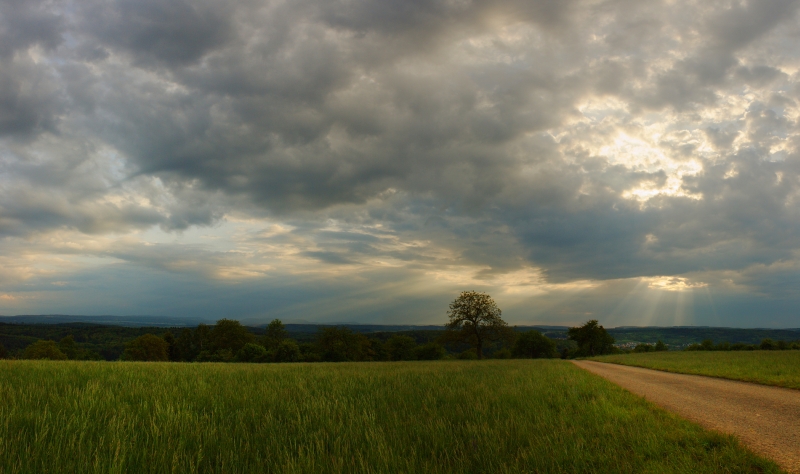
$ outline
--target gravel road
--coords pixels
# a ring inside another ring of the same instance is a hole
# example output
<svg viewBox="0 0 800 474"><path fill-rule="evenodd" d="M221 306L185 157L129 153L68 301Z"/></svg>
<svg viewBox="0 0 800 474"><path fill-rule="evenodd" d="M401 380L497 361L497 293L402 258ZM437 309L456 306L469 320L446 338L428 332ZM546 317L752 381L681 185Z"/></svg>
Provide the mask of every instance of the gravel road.
<svg viewBox="0 0 800 474"><path fill-rule="evenodd" d="M589 361L572 361L580 367L601 376L631 392L663 408L710 429L733 434L754 452L772 459L789 473L800 473L800 391L694 375L677 374L635 367Z"/></svg>

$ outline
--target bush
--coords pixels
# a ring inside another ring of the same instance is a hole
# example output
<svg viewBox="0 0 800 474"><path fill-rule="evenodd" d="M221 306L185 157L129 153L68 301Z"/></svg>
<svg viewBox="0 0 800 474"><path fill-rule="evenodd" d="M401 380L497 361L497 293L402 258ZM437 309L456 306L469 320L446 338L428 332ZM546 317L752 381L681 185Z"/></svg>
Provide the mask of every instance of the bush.
<svg viewBox="0 0 800 474"><path fill-rule="evenodd" d="M8 358L8 353L5 347L1 344L0 345L0 359L3 359Z"/></svg>
<svg viewBox="0 0 800 474"><path fill-rule="evenodd" d="M205 350L200 352L197 356L195 360L198 362L229 362L233 357L230 351L217 351L213 352L211 351Z"/></svg>
<svg viewBox="0 0 800 474"><path fill-rule="evenodd" d="M24 350L24 359L34 359L57 360L66 360L67 356L59 349L55 341L49 340L39 340L30 345Z"/></svg>
<svg viewBox="0 0 800 474"><path fill-rule="evenodd" d="M759 347L762 350L777 350L777 345L774 340L768 339L763 339Z"/></svg>
<svg viewBox="0 0 800 474"><path fill-rule="evenodd" d="M128 361L169 361L169 344L161 337L151 334L145 334L128 343L120 359Z"/></svg>
<svg viewBox="0 0 800 474"><path fill-rule="evenodd" d="M477 360L478 358L477 351L475 348L471 348L462 352L458 355L458 359L465 360Z"/></svg>
<svg viewBox="0 0 800 474"><path fill-rule="evenodd" d="M316 352L321 355L322 360L331 362L346 361L363 361L374 360L375 353L372 351L370 342L368 338L362 334L354 333L351 329L344 327L324 327L319 330L316 339Z"/></svg>
<svg viewBox="0 0 800 474"><path fill-rule="evenodd" d="M384 348L390 360L394 361L415 360L415 350L417 345L414 339L408 336L402 335L394 335L384 344Z"/></svg>
<svg viewBox="0 0 800 474"><path fill-rule="evenodd" d="M415 355L416 359L421 360L439 360L445 357L446 353L445 349L440 345L436 343L432 342L416 347L415 350Z"/></svg>
<svg viewBox="0 0 800 474"><path fill-rule="evenodd" d="M507 348L502 348L492 353L492 358L497 359L511 359L512 357L512 352Z"/></svg>
<svg viewBox="0 0 800 474"><path fill-rule="evenodd" d="M637 353L649 352L653 352L655 350L653 346L649 344L640 343L635 346L632 352Z"/></svg>
<svg viewBox="0 0 800 474"><path fill-rule="evenodd" d="M534 330L530 330L519 335L514 345L512 353L514 357L521 358L551 358L557 355L555 342L554 342L539 332Z"/></svg>
<svg viewBox="0 0 800 474"><path fill-rule="evenodd" d="M267 350L263 346L253 343L246 343L237 353L234 359L237 362L264 363L269 361Z"/></svg>
<svg viewBox="0 0 800 474"><path fill-rule="evenodd" d="M301 354L299 346L294 340L289 339L285 339L280 341L272 352L272 356L271 359L275 362L298 362L301 358Z"/></svg>
<svg viewBox="0 0 800 474"><path fill-rule="evenodd" d="M756 347L752 345L743 343L735 343L731 345L730 350L735 351L745 351L743 350L750 351L755 350Z"/></svg>
<svg viewBox="0 0 800 474"><path fill-rule="evenodd" d="M659 339L654 347L654 350L657 352L664 351L668 351L668 348L666 344L665 344L660 340Z"/></svg>
<svg viewBox="0 0 800 474"><path fill-rule="evenodd" d="M302 362L322 362L322 358L320 354L315 352L308 352L306 353L301 353L301 355L299 361Z"/></svg>
<svg viewBox="0 0 800 474"><path fill-rule="evenodd" d="M75 343L73 335L68 335L60 340L58 344L58 348L66 355L68 359L77 359L80 351L79 350Z"/></svg>

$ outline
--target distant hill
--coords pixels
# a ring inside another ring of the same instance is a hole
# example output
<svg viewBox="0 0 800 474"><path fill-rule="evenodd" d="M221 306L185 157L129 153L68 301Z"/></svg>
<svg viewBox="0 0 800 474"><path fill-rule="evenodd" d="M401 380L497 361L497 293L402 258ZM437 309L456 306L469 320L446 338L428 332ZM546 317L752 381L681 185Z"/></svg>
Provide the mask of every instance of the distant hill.
<svg viewBox="0 0 800 474"><path fill-rule="evenodd" d="M777 341L794 341L800 339L800 329L733 328L700 326L652 327L636 327L627 326L608 329L609 333L614 337L617 343L639 342L646 343L654 343L660 340L673 347L679 347L701 342L709 338L715 343L727 342L734 343L757 344L764 339L771 339Z"/></svg>
<svg viewBox="0 0 800 474"><path fill-rule="evenodd" d="M162 316L142 315L121 316L109 315L65 315L55 314L53 315L30 315L0 316L0 323L39 324L91 323L101 325L111 325L129 327L194 327L201 323L212 324L216 321L194 318L183 318Z"/></svg>

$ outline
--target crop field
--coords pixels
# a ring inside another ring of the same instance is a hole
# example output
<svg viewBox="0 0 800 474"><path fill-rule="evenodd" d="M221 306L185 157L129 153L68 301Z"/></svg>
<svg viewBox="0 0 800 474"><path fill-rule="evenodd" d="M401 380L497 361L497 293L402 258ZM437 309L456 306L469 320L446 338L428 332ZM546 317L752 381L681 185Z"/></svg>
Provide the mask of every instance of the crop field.
<svg viewBox="0 0 800 474"><path fill-rule="evenodd" d="M620 472L627 473L708 472L780 472L774 464L747 451L732 437L709 432L660 410L604 380L561 360L517 360L315 364L216 364L0 361L0 473L107 472L420 472Z"/></svg>
<svg viewBox="0 0 800 474"><path fill-rule="evenodd" d="M800 389L800 351L691 351L687 352L665 352L626 354L596 357L594 360L680 373L703 375L791 388Z"/></svg>

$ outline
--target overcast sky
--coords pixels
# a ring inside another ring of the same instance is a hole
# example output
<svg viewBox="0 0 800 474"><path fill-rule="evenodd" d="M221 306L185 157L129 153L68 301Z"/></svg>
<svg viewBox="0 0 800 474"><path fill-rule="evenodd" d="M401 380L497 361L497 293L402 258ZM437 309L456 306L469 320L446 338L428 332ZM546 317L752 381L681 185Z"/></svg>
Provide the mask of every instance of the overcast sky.
<svg viewBox="0 0 800 474"><path fill-rule="evenodd" d="M604 325L706 325L752 327L800 327L800 24L797 1L348 0L234 1L175 0L0 0L0 314L113 314L324 322L410 324L445 323L447 306L462 290L486 291L495 298L508 322L519 324L574 324L597 318Z"/></svg>

